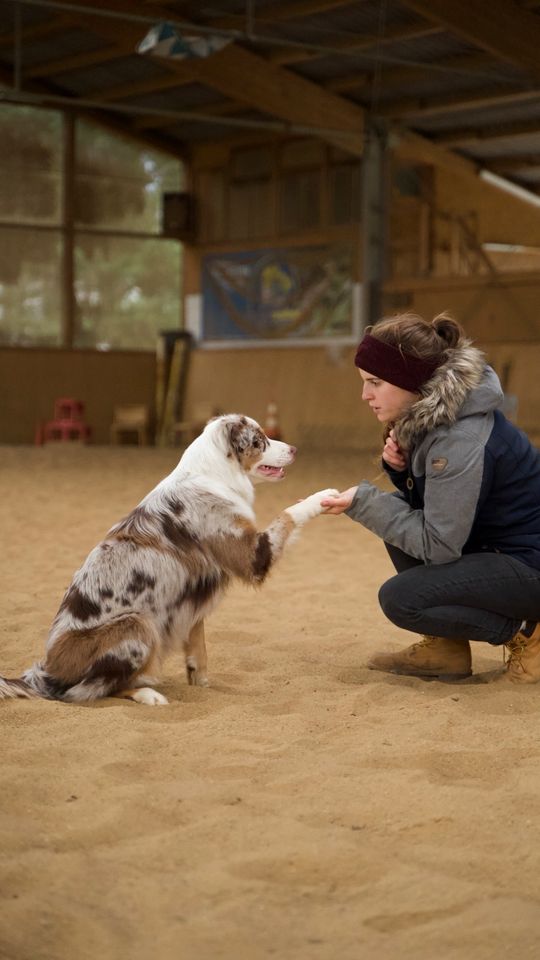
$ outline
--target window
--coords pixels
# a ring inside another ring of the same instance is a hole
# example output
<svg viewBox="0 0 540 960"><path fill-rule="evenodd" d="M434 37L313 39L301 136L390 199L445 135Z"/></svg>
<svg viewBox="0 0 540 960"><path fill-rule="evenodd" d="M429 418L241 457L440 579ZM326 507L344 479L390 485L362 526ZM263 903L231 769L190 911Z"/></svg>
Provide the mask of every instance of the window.
<svg viewBox="0 0 540 960"><path fill-rule="evenodd" d="M113 133L86 119L72 120L56 111L4 104L0 108L0 132L3 148L0 158L0 344L11 345L153 350L158 331L180 326L181 243L161 236L162 193L182 190L182 164L175 158ZM66 166L66 141L74 135L73 161ZM66 272L74 277L73 297L66 288ZM65 198L73 196L72 211L67 209Z"/></svg>
<svg viewBox="0 0 540 960"><path fill-rule="evenodd" d="M60 276L62 272L62 239L59 231L46 231L24 228L0 229L0 342L11 346L60 346L62 342L62 313Z"/></svg>
<svg viewBox="0 0 540 960"><path fill-rule="evenodd" d="M180 272L178 268L178 244L174 241L85 234L77 234L75 246L75 278L76 320L74 338L74 346L101 349L140 349L143 344L149 349L154 349L159 330L177 328L180 297Z"/></svg>

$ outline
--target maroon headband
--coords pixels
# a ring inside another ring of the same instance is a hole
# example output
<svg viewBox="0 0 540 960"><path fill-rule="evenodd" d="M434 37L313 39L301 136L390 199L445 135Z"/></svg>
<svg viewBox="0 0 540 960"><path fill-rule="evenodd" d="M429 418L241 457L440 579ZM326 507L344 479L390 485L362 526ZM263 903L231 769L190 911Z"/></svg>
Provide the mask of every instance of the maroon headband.
<svg viewBox="0 0 540 960"><path fill-rule="evenodd" d="M360 343L357 349L354 362L357 367L387 382L412 392L417 392L422 385L429 380L442 361L442 358L418 358L395 347L370 334L366 334Z"/></svg>

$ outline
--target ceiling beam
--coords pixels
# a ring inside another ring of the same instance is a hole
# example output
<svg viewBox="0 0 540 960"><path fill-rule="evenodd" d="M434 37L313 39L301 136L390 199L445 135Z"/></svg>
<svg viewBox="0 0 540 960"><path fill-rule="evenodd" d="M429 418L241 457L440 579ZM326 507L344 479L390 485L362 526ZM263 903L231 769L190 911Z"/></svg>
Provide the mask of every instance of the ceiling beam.
<svg viewBox="0 0 540 960"><path fill-rule="evenodd" d="M530 135L536 133L540 134L540 119L515 123L499 124L482 127L477 126L458 129L439 135L435 142L440 145L453 148L481 141L504 139L511 137Z"/></svg>
<svg viewBox="0 0 540 960"><path fill-rule="evenodd" d="M45 78L73 71L117 59L134 53L133 46L129 41L121 44L113 43L104 47L100 46L93 50L81 52L64 58L50 60L44 63L35 65L23 70L23 76L31 78Z"/></svg>
<svg viewBox="0 0 540 960"><path fill-rule="evenodd" d="M182 107L182 113L185 114L193 113L194 121L205 116L231 116L235 114L240 114L246 110L245 106L234 101L228 100L220 100L215 102L189 107ZM165 128L169 126L178 126L179 120L163 117L149 115L133 120L134 129L154 129Z"/></svg>
<svg viewBox="0 0 540 960"><path fill-rule="evenodd" d="M261 23L265 24L269 22L275 23L302 19L306 17L324 13L350 4L351 0L278 0L255 7L253 20L256 27ZM246 24L246 17L245 13L231 14L203 19L205 24L224 29L236 29ZM200 14L195 6L191 15L200 20ZM154 0L147 0L147 5L153 5Z"/></svg>
<svg viewBox="0 0 540 960"><path fill-rule="evenodd" d="M361 155L363 151L364 112L361 108L305 79L273 64L237 45L231 44L212 56L205 59L198 64L197 75L199 80L230 98L247 104L261 111L294 124L335 129L336 135L326 134L323 138L357 155Z"/></svg>
<svg viewBox="0 0 540 960"><path fill-rule="evenodd" d="M21 42L37 40L55 33L59 32L67 27L73 26L73 22L71 18L66 15L62 14L57 16L52 16L48 19L37 24L25 26L21 30ZM15 42L15 36L13 30L0 34L0 47L9 46L13 46Z"/></svg>
<svg viewBox="0 0 540 960"><path fill-rule="evenodd" d="M394 153L399 159L412 162L419 162L433 165L444 169L453 174L464 176L476 176L478 169L477 165L472 161L462 157L407 129L395 126L390 129L389 144Z"/></svg>
<svg viewBox="0 0 540 960"><path fill-rule="evenodd" d="M519 156L512 155L507 157L503 156L499 156L489 161L489 169L499 174L512 173L518 170L522 170L540 168L540 153L536 154L526 154Z"/></svg>
<svg viewBox="0 0 540 960"><path fill-rule="evenodd" d="M271 63L233 42L220 51L206 58L188 61L164 60L170 73L211 87L223 95L292 125L325 129L322 138L356 155L362 155L364 112L360 107L277 65ZM144 34L144 29L136 25L105 17L100 25L100 17L94 14L91 18L92 29L108 39L115 39L120 43L137 43ZM93 7L125 14L132 5L124 0L94 0ZM157 3L151 6L157 17L171 18L171 10Z"/></svg>
<svg viewBox="0 0 540 960"><path fill-rule="evenodd" d="M404 128L393 127L390 137L390 143L394 156L407 163L424 163L429 164L469 183L479 195L488 195L498 204L504 198L504 205L513 204L517 210L531 209L529 203L524 199L504 193L497 187L479 176L481 169L492 169L491 165L477 164L446 149Z"/></svg>
<svg viewBox="0 0 540 960"><path fill-rule="evenodd" d="M66 110L72 110L74 114L82 115L108 129L114 132L134 139L139 143L145 143L151 148L166 152L185 160L186 156L185 144L170 140L158 134L142 132L137 132L129 121L93 110L86 110L78 108L77 99L73 98L73 106L62 108ZM24 92L42 96L46 107L47 96L61 96L64 92L54 86L41 82L32 81L26 84ZM10 68L0 65L0 83L4 83L7 87L11 87L13 83L13 75ZM9 101L6 105L10 105Z"/></svg>
<svg viewBox="0 0 540 960"><path fill-rule="evenodd" d="M421 98L405 98L382 104L377 111L379 115L389 118L398 119L407 117L422 118L434 117L442 114L464 112L474 109L509 106L540 98L540 89L525 89L503 93L491 87L473 93L440 97L431 99Z"/></svg>
<svg viewBox="0 0 540 960"><path fill-rule="evenodd" d="M92 94L93 99L104 103L118 101L147 94L178 87L194 82L192 73L188 73L187 68L184 77L179 71L169 72L162 77L148 78L138 82L129 82L97 91ZM167 68L165 60L162 67Z"/></svg>
<svg viewBox="0 0 540 960"><path fill-rule="evenodd" d="M441 59L436 62L435 67L446 69L450 78L452 73L469 74L474 78L484 70L493 69L493 59L485 54L468 54ZM378 86L381 90L410 83L422 82L433 77L433 65L426 61L425 67L404 67L388 68L383 71L378 79ZM326 89L336 93L346 93L360 90L372 84L372 74L360 73L356 71L330 80L325 85Z"/></svg>
<svg viewBox="0 0 540 960"><path fill-rule="evenodd" d="M487 8L484 0L404 0L406 6L428 19L436 22L447 29L495 56L515 64L530 72L534 76L540 76L540 18L536 15L512 0L498 0Z"/></svg>
<svg viewBox="0 0 540 960"><path fill-rule="evenodd" d="M386 45L399 41L404 41L437 35L444 31L438 26L431 25L407 27L400 26L389 27L381 38L373 35L338 37L332 37L331 29L325 39L325 44L334 51L340 51L345 54L359 53L365 50L373 49L374 53ZM268 53L268 60L282 65L307 61L321 58L324 54L305 48L304 50L278 46L270 49Z"/></svg>

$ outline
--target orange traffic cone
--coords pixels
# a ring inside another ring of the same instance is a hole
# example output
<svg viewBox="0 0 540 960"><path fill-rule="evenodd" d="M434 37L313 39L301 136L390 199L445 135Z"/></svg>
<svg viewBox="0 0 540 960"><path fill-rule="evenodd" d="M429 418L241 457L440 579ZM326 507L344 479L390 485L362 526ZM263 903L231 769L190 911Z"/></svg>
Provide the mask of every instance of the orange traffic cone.
<svg viewBox="0 0 540 960"><path fill-rule="evenodd" d="M281 432L279 423L277 405L272 402L267 405L266 417L264 425L266 436L270 439L281 440Z"/></svg>

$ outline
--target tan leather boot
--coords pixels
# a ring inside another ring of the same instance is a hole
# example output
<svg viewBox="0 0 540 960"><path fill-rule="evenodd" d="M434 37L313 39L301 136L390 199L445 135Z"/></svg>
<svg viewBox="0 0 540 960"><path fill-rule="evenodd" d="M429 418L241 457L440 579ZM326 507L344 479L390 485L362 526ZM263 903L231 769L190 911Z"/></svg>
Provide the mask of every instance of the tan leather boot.
<svg viewBox="0 0 540 960"><path fill-rule="evenodd" d="M447 681L463 679L471 675L471 649L468 641L426 636L419 641L399 652L375 655L366 663L369 668L402 675L436 678Z"/></svg>
<svg viewBox="0 0 540 960"><path fill-rule="evenodd" d="M540 623L531 623L517 633L505 646L509 653L509 658L506 663L504 673L495 679L499 682L502 681L511 682L515 684L528 684L540 682Z"/></svg>

